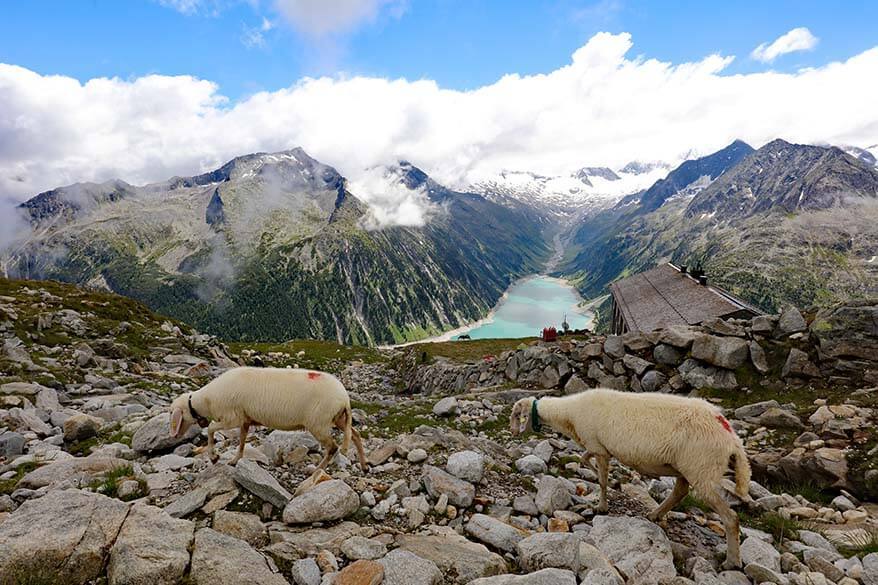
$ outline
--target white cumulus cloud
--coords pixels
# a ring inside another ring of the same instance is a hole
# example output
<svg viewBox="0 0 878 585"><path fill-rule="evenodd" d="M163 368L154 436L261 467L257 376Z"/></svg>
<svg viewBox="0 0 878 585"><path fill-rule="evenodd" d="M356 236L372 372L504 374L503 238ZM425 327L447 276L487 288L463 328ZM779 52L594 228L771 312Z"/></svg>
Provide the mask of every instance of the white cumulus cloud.
<svg viewBox="0 0 878 585"><path fill-rule="evenodd" d="M818 43L819 39L811 33L809 29L804 27L800 27L791 30L778 38L771 43L762 43L752 51L751 57L759 61L767 63L771 63L779 56L794 52L812 50Z"/></svg>
<svg viewBox="0 0 878 585"><path fill-rule="evenodd" d="M193 77L151 75L135 79L97 78L82 82L67 76L45 75L14 65L0 65L0 196L20 200L59 185L117 178L136 184L201 173L243 153L282 150L299 146L348 177L388 161L409 160L451 188L466 183L470 177L506 169L528 170L547 175L565 173L586 166L619 167L632 160L677 161L683 153L709 153L739 137L757 147L777 137L804 143L824 142L865 146L878 143L878 112L872 103L878 90L878 46L839 62L789 73L773 71L732 75L723 72L733 57L710 55L694 62L672 63L644 57L629 57L633 42L628 34L599 33L589 40L564 67L536 75L509 74L490 84L468 91L451 90L431 81L352 76L305 78L284 89L261 92L232 102L214 82ZM404 210L386 222L409 223L414 216Z"/></svg>
<svg viewBox="0 0 878 585"><path fill-rule="evenodd" d="M348 189L360 199L369 205L369 212L363 223L367 229L378 229L390 226L423 226L431 216L440 211L439 206L430 201L424 188L410 189L401 182L399 173L385 166L377 166L355 173L355 177L348 182Z"/></svg>

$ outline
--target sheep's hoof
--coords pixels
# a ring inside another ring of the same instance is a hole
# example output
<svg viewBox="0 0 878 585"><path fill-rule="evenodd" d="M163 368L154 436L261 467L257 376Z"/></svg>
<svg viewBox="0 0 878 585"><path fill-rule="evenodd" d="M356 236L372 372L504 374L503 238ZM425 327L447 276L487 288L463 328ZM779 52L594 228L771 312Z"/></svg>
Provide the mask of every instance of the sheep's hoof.
<svg viewBox="0 0 878 585"><path fill-rule="evenodd" d="M597 512L603 514L608 512L608 505L606 504L602 504L597 507Z"/></svg>
<svg viewBox="0 0 878 585"><path fill-rule="evenodd" d="M216 464L219 460L219 455L213 454L215 455L211 455L209 458L212 464Z"/></svg>
<svg viewBox="0 0 878 585"><path fill-rule="evenodd" d="M237 463L241 458L237 456L231 460L229 461L229 465L232 466L236 465Z"/></svg>
<svg viewBox="0 0 878 585"><path fill-rule="evenodd" d="M732 559L727 558L722 567L726 570L733 570L742 568L742 563L740 559L736 561Z"/></svg>
<svg viewBox="0 0 878 585"><path fill-rule="evenodd" d="M647 520L656 524L657 524L663 528L667 529L668 523L667 516L663 516L659 517L656 513L649 513L647 516Z"/></svg>

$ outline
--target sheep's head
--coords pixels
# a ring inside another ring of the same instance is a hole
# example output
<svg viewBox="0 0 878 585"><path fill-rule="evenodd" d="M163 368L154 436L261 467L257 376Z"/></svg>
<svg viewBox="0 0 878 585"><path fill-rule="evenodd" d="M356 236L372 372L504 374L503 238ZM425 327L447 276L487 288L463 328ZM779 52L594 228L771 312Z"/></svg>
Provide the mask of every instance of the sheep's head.
<svg viewBox="0 0 878 585"><path fill-rule="evenodd" d="M176 438L182 436L189 428L195 422L189 411L188 405L189 393L185 393L175 398L170 407L171 414L170 419L170 436Z"/></svg>
<svg viewBox="0 0 878 585"><path fill-rule="evenodd" d="M510 429L513 435L517 436L526 432L532 429L531 416L532 405L535 399L530 398L524 398L516 402L513 407L510 419Z"/></svg>

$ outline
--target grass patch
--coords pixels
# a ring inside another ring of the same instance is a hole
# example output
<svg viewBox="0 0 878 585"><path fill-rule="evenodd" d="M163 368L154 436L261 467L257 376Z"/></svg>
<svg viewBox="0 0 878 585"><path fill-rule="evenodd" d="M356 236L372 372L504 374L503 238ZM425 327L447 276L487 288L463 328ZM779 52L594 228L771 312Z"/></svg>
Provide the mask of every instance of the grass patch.
<svg viewBox="0 0 878 585"><path fill-rule="evenodd" d="M37 566L37 561L33 559L29 559L24 563L34 563L34 566L16 566L9 569L9 574L0 576L2 579L1 583L11 585L56 585L59 583L58 576L53 569L42 566Z"/></svg>
<svg viewBox="0 0 878 585"><path fill-rule="evenodd" d="M705 513L713 512L713 509L707 504L695 496L690 492L680 502L675 509L684 511L695 508Z"/></svg>
<svg viewBox="0 0 878 585"><path fill-rule="evenodd" d="M91 490L109 497L118 498L118 488L122 480L132 479L134 474L132 466L128 465L111 469L101 477L91 482L89 486ZM137 480L141 485L140 493L144 491L144 482Z"/></svg>
<svg viewBox="0 0 878 585"><path fill-rule="evenodd" d="M826 399L828 404L843 404L848 403L863 407L878 407L878 393L851 396L850 389L839 385L820 388L807 386L797 387L766 387L761 385L758 376L754 376L750 379L741 377L742 368L735 371L740 383L749 387L747 391L731 391L706 388L698 390L698 396L707 399L719 399L721 406L725 408L734 409L746 405L769 400L775 400L781 404L794 404L796 408L796 414L802 418L806 418L815 412L818 407L814 404L814 400L819 398Z"/></svg>
<svg viewBox="0 0 878 585"><path fill-rule="evenodd" d="M376 403L372 402L364 402L352 400L351 405L352 409L359 409L364 411L368 415L372 415L377 414L384 410L386 407Z"/></svg>
<svg viewBox="0 0 878 585"><path fill-rule="evenodd" d="M422 425L436 426L436 422L427 417L426 413L419 410L414 410L410 411L404 410L392 409L385 417L381 418L378 424L382 430L387 429L391 434L411 433L418 427Z"/></svg>
<svg viewBox="0 0 878 585"><path fill-rule="evenodd" d="M20 316L14 323L14 332L23 340L37 363L48 367L60 383L80 382L81 378L77 369L67 370L41 362L41 356L32 349L35 344L53 347L70 346L84 339L112 337L115 343L111 357L125 358L131 361L141 361L150 355L150 347L156 345L157 339L167 337L167 333L160 329L161 324L167 321L179 327L184 334L191 333L191 328L180 322L153 312L141 302L108 292L79 288L75 285L49 280L30 281L0 278L0 295L9 296L16 299L10 303ZM88 332L83 336L54 322L50 327L38 331L37 325L39 313L55 312L62 309L70 309L80 313L88 326ZM47 300L45 305L36 302L44 297L25 293L25 289L46 291L55 297ZM122 332L118 328L121 321L129 322L129 327Z"/></svg>
<svg viewBox="0 0 878 585"><path fill-rule="evenodd" d="M810 502L815 503L828 504L832 501L836 494L829 491L812 482L806 482L797 484L786 482L769 482L764 485L767 489L776 494L786 493L792 495L800 495Z"/></svg>
<svg viewBox="0 0 878 585"><path fill-rule="evenodd" d="M227 345L234 354L239 354L246 349L252 350L264 355L273 352L288 354L286 356L275 360L267 361L266 365L277 367L293 366L297 364L302 368L316 369L326 371L336 371L340 365L353 361L361 361L365 363L381 363L388 360L378 349L369 347L340 345L332 341L312 340L293 340L282 343L264 343L232 342ZM300 357L297 355L300 351L305 353Z"/></svg>
<svg viewBox="0 0 878 585"><path fill-rule="evenodd" d="M797 388L793 387L778 389L766 388L754 383L746 384L747 379L738 380L749 387L747 392L720 390L709 388L703 388L697 392L703 398L716 398L721 399L723 407L734 409L746 405L769 400L775 400L781 404L793 403L797 406L800 415L809 410L813 412L817 407L813 405L813 401L818 398L827 398L827 391L811 389L806 387ZM839 392L836 400L830 400L830 403L840 403L842 396L847 396L850 392ZM736 378L741 374L736 370Z"/></svg>
<svg viewBox="0 0 878 585"><path fill-rule="evenodd" d="M67 449L69 453L79 456L88 456L91 452L93 448L101 445L115 443L121 443L130 447L131 443L132 435L118 430L108 430L88 439L76 442L70 445Z"/></svg>
<svg viewBox="0 0 878 585"><path fill-rule="evenodd" d="M504 431L509 432L509 419L511 412L511 406L507 409L505 409L496 415L497 417L495 421L485 420L473 428L478 432L483 432L490 437L498 438ZM578 461L579 457L574 458Z"/></svg>
<svg viewBox="0 0 878 585"><path fill-rule="evenodd" d="M12 478L5 480L0 480L0 494L10 494L14 491L17 484L25 475L39 466L36 462L29 462L21 465L16 468L16 474Z"/></svg>
<svg viewBox="0 0 878 585"><path fill-rule="evenodd" d="M762 514L758 516L751 516L745 512L741 512L740 515L743 524L770 534L774 537L776 544L780 544L787 540L793 540L798 539L798 531L806 529L808 527L796 520L785 518L775 512L770 512Z"/></svg>
<svg viewBox="0 0 878 585"><path fill-rule="evenodd" d="M426 354L428 362L438 358L443 358L462 363L474 363L485 358L485 356L499 356L502 352L515 349L524 344L529 344L537 340L536 336L531 338L511 339L484 339L465 341L454 341L416 344L409 346L409 349Z"/></svg>
<svg viewBox="0 0 878 585"><path fill-rule="evenodd" d="M71 454L75 456L85 456L89 455L93 447L100 445L102 442L99 436L94 436L94 437L76 442L70 445L67 450Z"/></svg>
<svg viewBox="0 0 878 585"><path fill-rule="evenodd" d="M65 345L70 344L71 340L68 334L64 332L58 332L50 330L39 332L34 340L37 343L48 346Z"/></svg>
<svg viewBox="0 0 878 585"><path fill-rule="evenodd" d="M865 533L859 532L853 532L848 535L849 540L842 542L832 542L844 557L848 557L856 556L861 557L873 553L878 553L878 531L871 529L865 529Z"/></svg>

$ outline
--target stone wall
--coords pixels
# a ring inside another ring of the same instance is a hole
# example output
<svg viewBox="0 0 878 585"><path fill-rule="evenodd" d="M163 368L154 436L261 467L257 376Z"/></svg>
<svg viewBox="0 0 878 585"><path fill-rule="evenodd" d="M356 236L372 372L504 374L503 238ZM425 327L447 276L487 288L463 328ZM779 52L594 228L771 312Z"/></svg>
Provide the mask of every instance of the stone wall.
<svg viewBox="0 0 878 585"><path fill-rule="evenodd" d="M486 356L478 363L463 364L442 360L415 368L408 373L407 385L423 393L454 393L477 387L514 384L522 387L556 389L571 393L598 386L633 391L685 392L705 388L732 390L757 384L770 388L811 384L817 386L858 386L878 383L878 301L848 304L804 314L791 306L777 316L758 316L750 320L712 320L699 326L669 328L652 332L604 336L599 335L550 343L536 342L496 356Z"/></svg>

